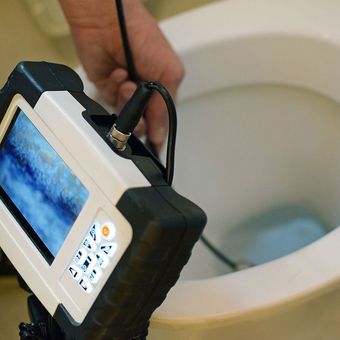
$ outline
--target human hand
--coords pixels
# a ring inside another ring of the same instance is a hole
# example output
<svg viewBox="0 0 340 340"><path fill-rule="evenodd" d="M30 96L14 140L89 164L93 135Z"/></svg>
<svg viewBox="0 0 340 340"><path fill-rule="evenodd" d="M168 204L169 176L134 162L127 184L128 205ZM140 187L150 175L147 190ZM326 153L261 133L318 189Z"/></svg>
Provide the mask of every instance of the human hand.
<svg viewBox="0 0 340 340"><path fill-rule="evenodd" d="M59 0L62 6L69 23L73 39L81 62L89 78L96 86L103 99L109 103L114 105L119 112L134 91L137 85L129 79L128 75L123 46L121 40L115 1L111 0L101 0L100 2L93 0L76 1L72 0ZM147 11L140 0L123 0L127 29L138 76L143 80L159 81L166 87L174 98L184 74L184 69L179 59L160 30L155 20ZM146 133L148 140L153 143L159 152L167 134L168 124L166 107L159 96L154 96L151 100L146 110L145 116L141 120L134 132L139 136Z"/></svg>

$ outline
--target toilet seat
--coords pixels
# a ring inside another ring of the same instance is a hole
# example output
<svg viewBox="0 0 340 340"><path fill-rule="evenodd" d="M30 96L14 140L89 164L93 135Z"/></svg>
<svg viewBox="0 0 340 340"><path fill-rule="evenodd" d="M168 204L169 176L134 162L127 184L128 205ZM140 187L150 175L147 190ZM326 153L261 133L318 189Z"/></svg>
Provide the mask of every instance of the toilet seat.
<svg viewBox="0 0 340 340"><path fill-rule="evenodd" d="M340 4L335 0L314 1L304 0L287 0L281 3L270 0L232 0L218 2L172 18L162 23L162 29L182 58L186 68L187 75L179 94L179 101L184 101L204 93L232 87L255 84L285 84L311 90L331 98L340 104ZM155 312L152 318L152 329L180 328L194 326L198 329L218 327L241 317L246 318L249 313L267 311L273 308L280 308L288 304L297 303L332 289L340 283L340 228L336 228L321 239L295 252L271 262L239 272L209 279L190 281L181 281L170 291L166 300ZM210 71L217 65L233 65L233 67L220 67L218 73ZM210 296L202 302L202 297Z"/></svg>

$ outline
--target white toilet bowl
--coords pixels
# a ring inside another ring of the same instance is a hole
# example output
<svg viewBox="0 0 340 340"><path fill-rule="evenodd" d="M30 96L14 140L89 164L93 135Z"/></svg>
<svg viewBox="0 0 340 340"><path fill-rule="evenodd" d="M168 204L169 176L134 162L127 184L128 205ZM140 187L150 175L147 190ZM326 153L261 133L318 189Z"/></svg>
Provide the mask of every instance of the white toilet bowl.
<svg viewBox="0 0 340 340"><path fill-rule="evenodd" d="M295 340L314 339L331 340L340 338L340 229L336 228L340 223L340 88L340 2L336 0L287 0L283 1L263 0L230 0L218 2L172 18L162 23L162 28L185 64L186 78L179 92L178 105L178 135L175 180L175 189L199 204L207 213L209 221L204 234L225 254L260 264L232 274L199 243L181 278L152 318L149 339L162 339ZM271 212L294 220L272 230L267 222L266 231L254 227Z"/></svg>
<svg viewBox="0 0 340 340"><path fill-rule="evenodd" d="M303 220L290 238L281 230L278 236L284 242L311 238L310 244L274 260L239 272L223 275L223 265L211 256L202 245L198 244L180 282L172 289L163 305L153 314L149 339L252 339L267 340L340 339L340 229L336 228L340 223L340 84L340 3L335 0L286 0L281 2L270 0L230 0L216 3L173 18L163 23L162 28L182 58L186 69L186 78L180 91L178 108L179 124L175 179L176 189L196 202L208 213L208 224L204 234L227 255L235 239L235 247L256 244L255 233L242 234L237 238L237 226L267 211L289 207L311 212L324 225L325 235L317 235L316 227L310 226L303 231ZM230 234L229 248L224 247Z"/></svg>

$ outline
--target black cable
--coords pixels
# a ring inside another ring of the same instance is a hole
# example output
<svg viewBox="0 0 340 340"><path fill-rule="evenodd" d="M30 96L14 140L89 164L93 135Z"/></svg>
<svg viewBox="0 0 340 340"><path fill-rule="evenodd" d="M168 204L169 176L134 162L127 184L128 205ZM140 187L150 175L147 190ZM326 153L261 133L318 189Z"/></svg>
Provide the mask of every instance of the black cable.
<svg viewBox="0 0 340 340"><path fill-rule="evenodd" d="M115 123L116 128L122 133L128 135L134 130L143 114L146 106L149 100L152 93L152 89L148 88L147 83L140 82L136 90L131 97L124 106L121 111Z"/></svg>
<svg viewBox="0 0 340 340"><path fill-rule="evenodd" d="M173 185L172 184L174 174L175 154L175 150L177 130L177 115L175 105L170 94L165 87L161 84L157 82L149 82L145 85L150 89L156 90L162 97L166 105L169 117L169 129L167 146L166 163L166 180L169 186Z"/></svg>
<svg viewBox="0 0 340 340"><path fill-rule="evenodd" d="M204 245L218 258L223 262L228 265L231 269L235 271L238 270L238 264L226 256L221 252L214 246L210 243L204 235L201 235L201 240Z"/></svg>
<svg viewBox="0 0 340 340"><path fill-rule="evenodd" d="M177 129L177 120L176 109L171 96L164 86L157 82L151 82L146 85L151 89L153 89L159 92L166 104L169 116L169 127L166 162L166 177L165 179L170 187L172 184L174 172L175 148ZM123 10L122 0L116 0L117 10L122 40L126 59L127 67L130 79L138 83L139 79L135 66L131 49L127 30L125 22L124 9ZM211 252L228 266L236 271L238 267L236 263L223 254L215 247L202 235L201 240ZM155 157L158 158L158 153L155 146L151 141L147 141L147 143Z"/></svg>
<svg viewBox="0 0 340 340"><path fill-rule="evenodd" d="M129 74L129 78L133 81L137 83L139 82L139 78L136 70L133 57L132 52L129 41L124 12L122 1L123 0L116 0L116 4L119 24L122 41L127 65L127 69Z"/></svg>
<svg viewBox="0 0 340 340"><path fill-rule="evenodd" d="M166 181L171 187L174 173L174 159L177 128L177 119L175 106L171 97L171 96L164 86L157 82L152 82L152 84L148 87L159 92L166 104L169 116L169 127L166 162ZM130 46L128 34L125 21L124 9L122 4L122 0L116 0L116 4L121 35L129 76L130 79L138 83L140 82L134 62L132 51ZM158 153L154 143L149 140L148 139L147 144L156 158L158 158Z"/></svg>
<svg viewBox="0 0 340 340"><path fill-rule="evenodd" d="M143 113L153 91L157 91L161 96L165 102L169 118L169 128L166 159L166 168L164 178L170 187L172 184L174 173L175 151L177 128L177 115L175 105L170 94L164 86L157 82L141 82L132 96L125 105L116 120L114 127L118 131L128 137L135 128ZM109 136L112 131L110 130ZM158 153L155 149L154 152Z"/></svg>
<svg viewBox="0 0 340 340"><path fill-rule="evenodd" d="M116 0L116 3L118 18L123 46L126 60L129 77L133 82L139 83L140 79L137 73L135 65L131 47L130 48L129 38L126 26L124 11L123 5L122 4L122 0ZM146 142L146 144L155 157L158 158L158 152L155 144L148 139Z"/></svg>

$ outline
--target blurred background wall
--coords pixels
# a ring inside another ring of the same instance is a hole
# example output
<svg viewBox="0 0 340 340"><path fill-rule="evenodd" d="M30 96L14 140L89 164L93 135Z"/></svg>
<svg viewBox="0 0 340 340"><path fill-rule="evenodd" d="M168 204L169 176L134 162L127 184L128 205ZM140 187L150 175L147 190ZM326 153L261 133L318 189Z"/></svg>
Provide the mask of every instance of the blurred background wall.
<svg viewBox="0 0 340 340"><path fill-rule="evenodd" d="M78 64L71 39L68 32L68 28L57 0L1 0L0 9L0 40L1 44L0 51L0 87L4 83L11 71L19 61L26 60L45 60L63 63L73 67ZM148 8L157 19L163 19L176 14L213 1L214 0L148 0L144 2Z"/></svg>

